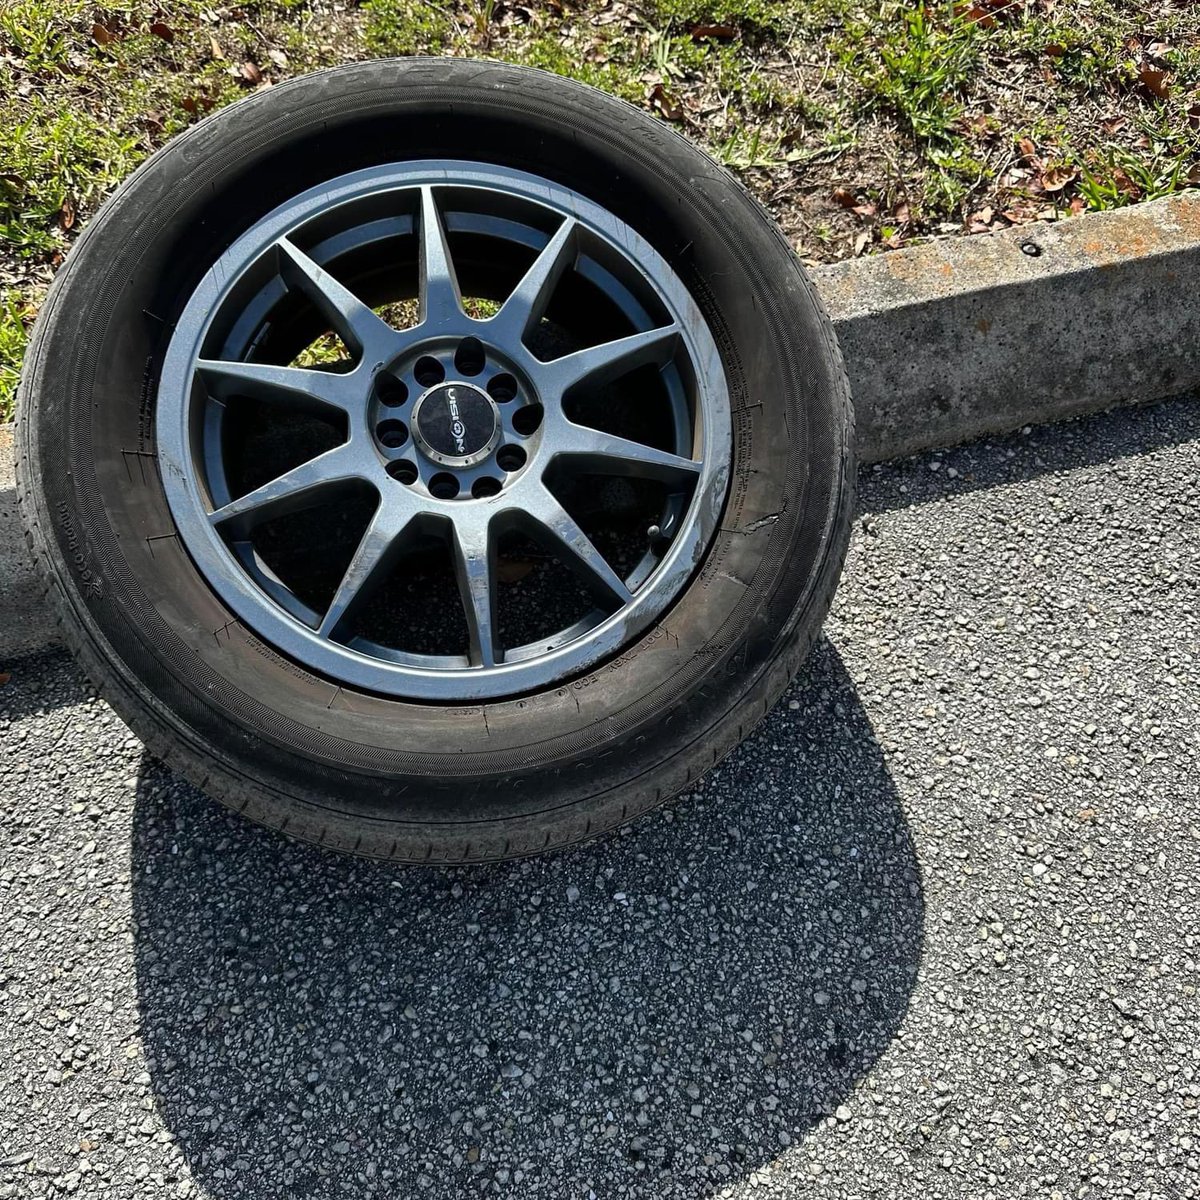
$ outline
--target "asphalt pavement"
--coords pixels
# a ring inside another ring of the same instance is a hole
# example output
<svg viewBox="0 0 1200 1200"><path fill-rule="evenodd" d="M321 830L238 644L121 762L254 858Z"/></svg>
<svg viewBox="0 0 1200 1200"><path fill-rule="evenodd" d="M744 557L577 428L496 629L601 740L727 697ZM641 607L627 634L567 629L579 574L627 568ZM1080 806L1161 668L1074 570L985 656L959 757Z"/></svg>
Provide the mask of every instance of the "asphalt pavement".
<svg viewBox="0 0 1200 1200"><path fill-rule="evenodd" d="M1182 399L863 470L856 537L826 636L797 683L756 733L694 792L623 833L566 854L485 869L406 869L359 862L301 847L230 816L148 758L60 650L14 661L0 693L0 1196L229 1197L910 1197L1194 1197L1200 1194L1200 401Z"/></svg>

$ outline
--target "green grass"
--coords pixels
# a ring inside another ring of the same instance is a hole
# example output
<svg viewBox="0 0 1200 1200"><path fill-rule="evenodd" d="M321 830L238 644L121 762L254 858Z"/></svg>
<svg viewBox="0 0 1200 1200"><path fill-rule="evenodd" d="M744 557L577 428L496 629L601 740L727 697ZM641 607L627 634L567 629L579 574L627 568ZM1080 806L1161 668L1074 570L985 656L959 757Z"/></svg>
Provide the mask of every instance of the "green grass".
<svg viewBox="0 0 1200 1200"><path fill-rule="evenodd" d="M364 39L365 46L371 53L383 56L403 56L440 53L449 48L457 32L449 9L426 0L367 0L363 7L367 17ZM483 7L477 7L477 12L484 12Z"/></svg>
<svg viewBox="0 0 1200 1200"><path fill-rule="evenodd" d="M1200 121L1187 116L1200 102L1200 5L1161 0L1092 0L1087 6L1019 0L1004 8L988 1L926 0L638 0L531 0L518 6L490 0L242 0L159 0L153 7L128 0L0 0L0 420L9 416L28 325L48 280L97 206L140 161L178 131L239 96L308 70L372 56L440 53L483 56L540 67L606 90L673 122L743 178L775 214L803 255L824 259L899 245L930 232L972 227L975 210L995 210L1021 221L1057 212L1111 208L1200 183ZM1022 137L1037 145L1041 163L1073 172L1068 186L1048 194L1015 150ZM1165 71L1163 95L1146 86L1146 69Z"/></svg>
<svg viewBox="0 0 1200 1200"><path fill-rule="evenodd" d="M870 24L852 23L840 45L841 67L861 86L861 105L891 112L917 141L933 145L952 145L956 140L956 125L963 116L967 85L978 67L985 33L979 24L958 15L961 6L914 6L907 3L886 3Z"/></svg>
<svg viewBox="0 0 1200 1200"><path fill-rule="evenodd" d="M28 339L28 323L31 317L18 293L14 290L0 291L0 418L7 419L11 418L11 403L16 391L20 370ZM2 404L6 399L9 407L6 411Z"/></svg>
<svg viewBox="0 0 1200 1200"><path fill-rule="evenodd" d="M143 158L140 132L115 129L78 108L63 108L35 94L26 105L23 117L5 131L4 177L0 182L0 241L22 256L52 252L72 228L77 211L89 209Z"/></svg>

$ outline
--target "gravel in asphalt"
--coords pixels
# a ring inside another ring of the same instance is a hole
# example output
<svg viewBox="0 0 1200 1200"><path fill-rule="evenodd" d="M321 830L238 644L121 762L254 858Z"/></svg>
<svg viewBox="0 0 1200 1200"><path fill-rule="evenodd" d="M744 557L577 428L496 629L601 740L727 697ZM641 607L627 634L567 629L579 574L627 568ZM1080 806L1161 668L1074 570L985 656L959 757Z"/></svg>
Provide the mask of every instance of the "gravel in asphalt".
<svg viewBox="0 0 1200 1200"><path fill-rule="evenodd" d="M891 1197L1193 1197L1200 1194L1200 882L1200 582L1200 401L1113 414L863 471L859 526L826 638L789 694L744 746L688 796L616 837L543 859L481 869L413 870L352 861L293 844L232 817L150 760L60 651L17 661L0 693L0 1030L0 1198L62 1195L130 1197Z"/></svg>

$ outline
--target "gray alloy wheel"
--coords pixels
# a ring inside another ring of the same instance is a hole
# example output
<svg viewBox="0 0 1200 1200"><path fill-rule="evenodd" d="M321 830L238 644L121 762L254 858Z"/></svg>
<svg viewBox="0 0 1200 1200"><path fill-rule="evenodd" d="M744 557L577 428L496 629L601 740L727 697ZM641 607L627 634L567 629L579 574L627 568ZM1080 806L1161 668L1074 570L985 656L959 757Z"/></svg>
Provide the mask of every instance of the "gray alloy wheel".
<svg viewBox="0 0 1200 1200"><path fill-rule="evenodd" d="M583 197L528 174L471 162L396 163L342 177L294 198L253 225L213 265L186 305L166 355L158 401L158 451L168 498L181 538L214 590L255 633L338 682L391 695L459 702L528 691L577 672L627 644L672 602L704 553L724 500L730 461L729 398L717 350L695 303L662 257L621 220ZM420 553L429 535L444 538L452 551L469 637L466 654L405 652L355 634L352 617L389 572L403 571L406 551ZM357 482L374 489L376 506L322 612L314 610L255 551L255 529L289 511L321 504ZM518 647L500 644L495 613L497 543L503 530L526 528L559 555L591 595L596 607L567 626ZM242 494L233 495L223 453L225 412L248 396L286 410L329 409L345 418L346 440ZM663 485L662 509L647 521L645 547L625 575L613 568L557 497L549 481L574 474L653 480ZM674 444L668 451L572 421L570 401L648 365L659 371ZM527 344L566 273L582 275L627 317L634 332L546 360ZM280 298L298 293L319 311L353 356L339 371L257 361L256 340ZM455 232L536 252L523 277L492 313L482 317L466 312L447 236ZM419 283L412 325L397 330L339 279L339 262L394 263L395 295L404 295L405 243L414 240Z"/></svg>
<svg viewBox="0 0 1200 1200"><path fill-rule="evenodd" d="M18 399L18 482L23 517L67 641L94 684L155 755L224 804L269 827L330 848L404 862L499 860L561 847L623 824L685 789L751 731L802 664L827 613L845 553L853 507L853 413L836 340L819 300L778 229L730 175L667 125L605 94L538 71L460 59L364 62L280 84L208 117L145 162L82 234L51 289L32 336Z"/></svg>

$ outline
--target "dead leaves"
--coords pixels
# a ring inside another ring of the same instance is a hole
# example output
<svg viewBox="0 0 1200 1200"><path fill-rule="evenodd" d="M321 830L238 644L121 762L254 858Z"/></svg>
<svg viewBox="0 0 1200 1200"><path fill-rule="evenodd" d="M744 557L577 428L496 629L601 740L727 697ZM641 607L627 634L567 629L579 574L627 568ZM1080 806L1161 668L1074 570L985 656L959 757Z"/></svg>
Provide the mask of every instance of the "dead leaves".
<svg viewBox="0 0 1200 1200"><path fill-rule="evenodd" d="M870 202L860 202L853 191L845 187L836 187L830 198L838 205L865 219L874 218L877 214L877 206Z"/></svg>
<svg viewBox="0 0 1200 1200"><path fill-rule="evenodd" d="M1061 164L1049 167L1043 171L1039 181L1042 191L1053 194L1061 191L1080 177L1079 168L1065 164Z"/></svg>
<svg viewBox="0 0 1200 1200"><path fill-rule="evenodd" d="M113 46L127 37L140 31L144 27L139 21L133 20L126 24L117 17L113 16L94 23L91 28L91 39L94 44L103 48ZM155 12L151 18L145 23L144 28L149 34L169 44L174 42L176 37L174 29L164 22L162 12Z"/></svg>
<svg viewBox="0 0 1200 1200"><path fill-rule="evenodd" d="M1020 16L1019 6L1023 6L1023 0L972 0L972 2L956 5L955 14L968 23L976 24L985 29L992 29L996 27L999 19Z"/></svg>
<svg viewBox="0 0 1200 1200"><path fill-rule="evenodd" d="M866 225L854 234L851 244L853 257L865 255L874 245L887 250L900 248L906 237L915 232L910 205L906 200L897 200L889 206L886 200L861 199L855 191L845 186L837 186L830 195L830 201L858 217Z"/></svg>
<svg viewBox="0 0 1200 1200"><path fill-rule="evenodd" d="M210 112L215 105L215 99L205 95L187 96L180 103L180 107L191 115Z"/></svg>
<svg viewBox="0 0 1200 1200"><path fill-rule="evenodd" d="M667 89L663 83L657 83L652 89L650 96L650 107L668 121L681 121L684 115L684 111L682 106Z"/></svg>
<svg viewBox="0 0 1200 1200"><path fill-rule="evenodd" d="M694 26L689 31L690 35L694 41L712 40L729 41L739 38L739 31L736 26L729 24L703 24Z"/></svg>
<svg viewBox="0 0 1200 1200"><path fill-rule="evenodd" d="M969 235L989 232L995 227L996 215L994 208L988 206L971 215L968 219L966 231Z"/></svg>
<svg viewBox="0 0 1200 1200"><path fill-rule="evenodd" d="M1123 168L1117 167L1112 170L1109 177L1110 181L1116 189L1131 200L1137 202L1142 196L1142 189Z"/></svg>
<svg viewBox="0 0 1200 1200"><path fill-rule="evenodd" d="M1039 196L1057 197L1080 179L1081 169L1076 163L1052 159L1029 138L1024 137L1016 140L1017 164L1001 178L1000 183L1003 188L1035 202ZM1041 216L1040 212L1033 217Z"/></svg>
<svg viewBox="0 0 1200 1200"><path fill-rule="evenodd" d="M1170 57L1173 51L1170 45L1162 41L1145 42L1141 37L1133 36L1125 40L1125 48L1133 59L1124 68L1124 85L1136 90L1143 98L1160 102L1169 100L1172 94L1174 80L1170 72Z"/></svg>
<svg viewBox="0 0 1200 1200"><path fill-rule="evenodd" d="M1016 146L1022 161L1035 168L1040 168L1042 164L1035 143L1026 136L1017 140Z"/></svg>
<svg viewBox="0 0 1200 1200"><path fill-rule="evenodd" d="M148 19L123 21L116 17L108 17L91 26L91 40L95 45L115 53L119 44L136 34L147 34L170 47L182 38L185 43L193 42L186 31L179 32L165 20L165 14L158 9ZM233 52L235 56L227 72L241 84L254 89L271 86L271 81L265 73L273 67L285 72L289 67L287 55L280 49L270 49L264 54L271 66L256 61L245 50ZM182 109L192 115L200 115L209 111L215 106L215 101L202 93L184 98L179 104ZM214 62L227 62L229 57L225 48L213 33L209 33L207 60ZM205 20L219 21L218 16L207 14ZM192 50L203 60L203 51Z"/></svg>
<svg viewBox="0 0 1200 1200"><path fill-rule="evenodd" d="M1138 79L1142 88L1152 97L1159 100L1168 100L1171 94L1171 88L1168 75L1166 71L1143 63L1139 70Z"/></svg>

